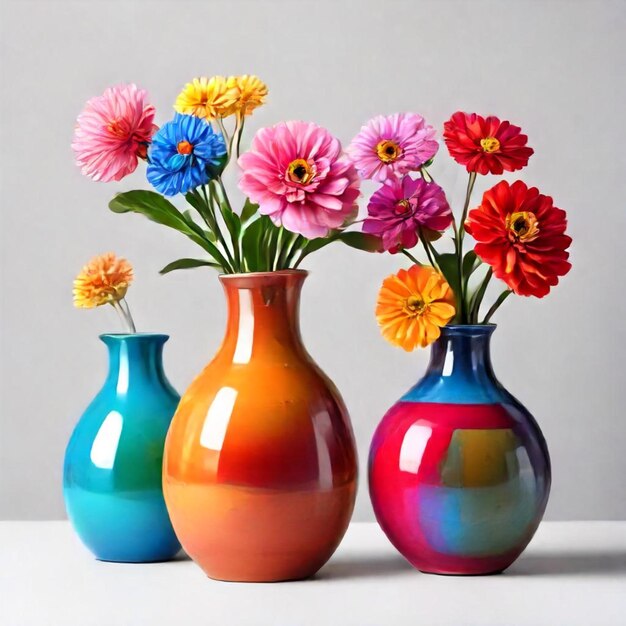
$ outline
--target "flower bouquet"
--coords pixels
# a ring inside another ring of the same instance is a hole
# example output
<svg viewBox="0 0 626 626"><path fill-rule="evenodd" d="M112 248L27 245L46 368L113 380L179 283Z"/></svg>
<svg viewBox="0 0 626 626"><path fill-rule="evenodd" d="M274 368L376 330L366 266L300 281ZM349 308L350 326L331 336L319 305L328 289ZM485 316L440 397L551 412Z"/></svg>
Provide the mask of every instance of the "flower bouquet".
<svg viewBox="0 0 626 626"><path fill-rule="evenodd" d="M114 86L90 101L78 119L73 146L82 173L98 181L119 181L145 161L147 179L156 191L136 190L116 194L108 206L116 213L134 212L182 233L202 249L205 257L179 259L168 264L161 272L206 266L218 269L228 302L228 320L225 339L215 358L191 384L180 403L166 439L163 469L164 494L174 528L186 552L213 578L246 581L265 581L303 578L312 575L330 558L348 526L356 494L357 466L355 445L348 414L336 388L312 361L301 342L298 326L298 301L306 272L297 269L308 255L336 240L357 248L376 250L379 237L348 228L357 218L360 178L338 139L316 124L298 121L282 122L257 132L247 153L240 154L246 120L266 100L267 88L257 77L247 76L196 78L175 98L175 116L157 129L154 110L145 92L134 85ZM222 174L235 160L240 167L239 189L248 197L240 210L235 210ZM169 198L183 196L188 208L178 208Z"/></svg>
<svg viewBox="0 0 626 626"><path fill-rule="evenodd" d="M495 326L489 322L509 294L544 297L570 269L565 211L555 207L551 198L519 180L511 184L504 179L485 192L479 205L472 208L472 192L478 176L516 171L524 167L533 153L519 127L497 118L457 112L445 123L443 137L451 156L468 171L467 191L457 220L442 189L434 180L429 169L438 147L434 129L415 113L375 118L363 127L348 149L361 177L381 182L381 187L370 196L363 231L378 236L385 251L406 255L413 265L384 279L375 312L384 338L408 351L433 344L427 374L387 412L377 429L370 448L369 471L370 493L377 519L394 545L412 564L423 571L448 574L483 574L501 571L513 562L531 539L545 510L550 486L550 462L546 444L537 423L524 407L495 379L489 355L489 342ZM489 283L494 277L504 282L504 288L484 314L480 311ZM451 230L453 251L440 250L442 234ZM466 233L476 241L472 249L464 251ZM423 263L412 252L419 242L423 249Z"/></svg>

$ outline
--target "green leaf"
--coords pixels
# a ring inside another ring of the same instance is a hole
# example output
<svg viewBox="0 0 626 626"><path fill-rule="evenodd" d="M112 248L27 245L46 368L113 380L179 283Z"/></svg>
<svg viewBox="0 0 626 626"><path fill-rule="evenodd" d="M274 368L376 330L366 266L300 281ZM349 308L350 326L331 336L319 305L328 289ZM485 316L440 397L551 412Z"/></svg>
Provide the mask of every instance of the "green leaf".
<svg viewBox="0 0 626 626"><path fill-rule="evenodd" d="M159 273L163 275L175 270L196 268L206 266L221 269L221 266L216 263L207 260L188 258L181 258L166 265Z"/></svg>
<svg viewBox="0 0 626 626"><path fill-rule="evenodd" d="M370 252L376 252L381 250L381 242L380 238L374 235L356 231L344 231L337 234L335 238L347 245L353 248Z"/></svg>
<svg viewBox="0 0 626 626"><path fill-rule="evenodd" d="M246 198L240 217L242 224L246 224L258 211L259 205L251 202L249 198Z"/></svg>
<svg viewBox="0 0 626 626"><path fill-rule="evenodd" d="M118 194L109 202L109 209L116 213L125 213L132 212L140 214L157 223L167 226L184 234L207 252L224 268L228 268L228 262L214 244L208 240L202 228L193 222L188 221L182 213L170 202L158 193L144 190L135 190Z"/></svg>
<svg viewBox="0 0 626 626"><path fill-rule="evenodd" d="M460 280L458 266L457 255L453 253L444 253L437 256L437 261L441 271L455 294L455 295L460 296Z"/></svg>
<svg viewBox="0 0 626 626"><path fill-rule="evenodd" d="M252 272L257 271L262 271L264 268L264 257L261 245L261 241L266 230L269 218L265 216L260 216L250 223L245 230L242 237L242 248L243 254L248 270Z"/></svg>
<svg viewBox="0 0 626 626"><path fill-rule="evenodd" d="M462 265L462 269L464 282L464 285L467 286L470 277L473 272L481 265L482 261L476 254L474 250L470 250L465 254Z"/></svg>

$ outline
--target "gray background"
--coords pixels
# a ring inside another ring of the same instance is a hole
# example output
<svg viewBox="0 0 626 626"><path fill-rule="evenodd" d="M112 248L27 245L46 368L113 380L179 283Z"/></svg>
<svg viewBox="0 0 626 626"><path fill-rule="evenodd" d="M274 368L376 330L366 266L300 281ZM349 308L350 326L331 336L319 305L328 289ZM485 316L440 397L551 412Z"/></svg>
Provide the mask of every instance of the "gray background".
<svg viewBox="0 0 626 626"><path fill-rule="evenodd" d="M290 117L318 121L347 142L373 114L415 109L438 127L457 109L496 114L523 126L536 153L519 176L554 197L557 205L568 210L574 269L545 300L509 299L501 311L492 355L499 378L537 417L553 454L554 484L547 515L551 519L625 519L626 429L622 359L625 346L623 256L626 225L624 34L626 27L626 2L437 2L346 1L172 2L3 2L2 7L2 289L0 518L62 518L61 472L64 447L81 412L102 383L107 361L97 334L118 329L113 310L77 311L71 305L71 281L90 256L111 249L132 261L137 275L128 297L140 330L164 331L173 337L166 348L166 370L181 392L219 346L225 319L224 301L215 274L203 269L160 277L156 271L172 259L198 253L186 239L137 217L110 214L106 202L117 191L146 185L142 170L120 183L98 184L83 178L73 163L70 144L74 120L86 99L118 81L133 81L150 91L161 124L171 116L171 105L183 84L196 75L256 73L270 85L269 103L254 115L250 130ZM372 311L381 279L405 263L401 257L366 255L335 245L311 258L302 309L302 330L309 350L342 391L352 416L361 458L361 484L355 519L372 519L364 475L368 443L381 414L423 373L429 352L404 353L381 340ZM443 148L432 171L458 209L466 177ZM489 177L479 180L479 192L496 182Z"/></svg>

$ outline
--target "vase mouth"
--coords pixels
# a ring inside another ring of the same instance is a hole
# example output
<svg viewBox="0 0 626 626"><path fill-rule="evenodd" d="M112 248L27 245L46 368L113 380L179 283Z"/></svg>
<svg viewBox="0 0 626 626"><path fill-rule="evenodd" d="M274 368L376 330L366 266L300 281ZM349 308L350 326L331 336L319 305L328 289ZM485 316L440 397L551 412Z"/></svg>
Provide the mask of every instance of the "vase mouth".
<svg viewBox="0 0 626 626"><path fill-rule="evenodd" d="M488 323L486 324L451 324L441 327L441 332L442 336L487 336L492 334L497 327L498 324Z"/></svg>
<svg viewBox="0 0 626 626"><path fill-rule="evenodd" d="M167 341L170 337L169 335L160 333L140 332L135 333L104 333L99 335L99 337L103 342L112 341L140 341L159 340L163 342Z"/></svg>
<svg viewBox="0 0 626 626"><path fill-rule="evenodd" d="M219 280L226 280L246 278L266 278L276 276L298 275L304 277L308 276L309 274L308 270L296 269L284 269L286 270L281 270L258 272L231 273L227 274L225 273L219 274Z"/></svg>

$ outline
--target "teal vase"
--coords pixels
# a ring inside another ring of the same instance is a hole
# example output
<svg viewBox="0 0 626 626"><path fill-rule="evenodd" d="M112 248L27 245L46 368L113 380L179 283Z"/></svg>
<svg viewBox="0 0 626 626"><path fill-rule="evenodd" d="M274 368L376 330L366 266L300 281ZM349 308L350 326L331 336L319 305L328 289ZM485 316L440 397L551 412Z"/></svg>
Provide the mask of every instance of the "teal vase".
<svg viewBox="0 0 626 626"><path fill-rule="evenodd" d="M180 545L173 530L164 501L161 482L163 449L167 430L180 398L165 376L162 364L162 349L169 336L157 334L107 334L100 337L109 350L109 371L104 385L82 416L69 441L65 456L63 485L67 514L81 540L99 560L121 562L145 562L169 560L179 551Z"/></svg>

